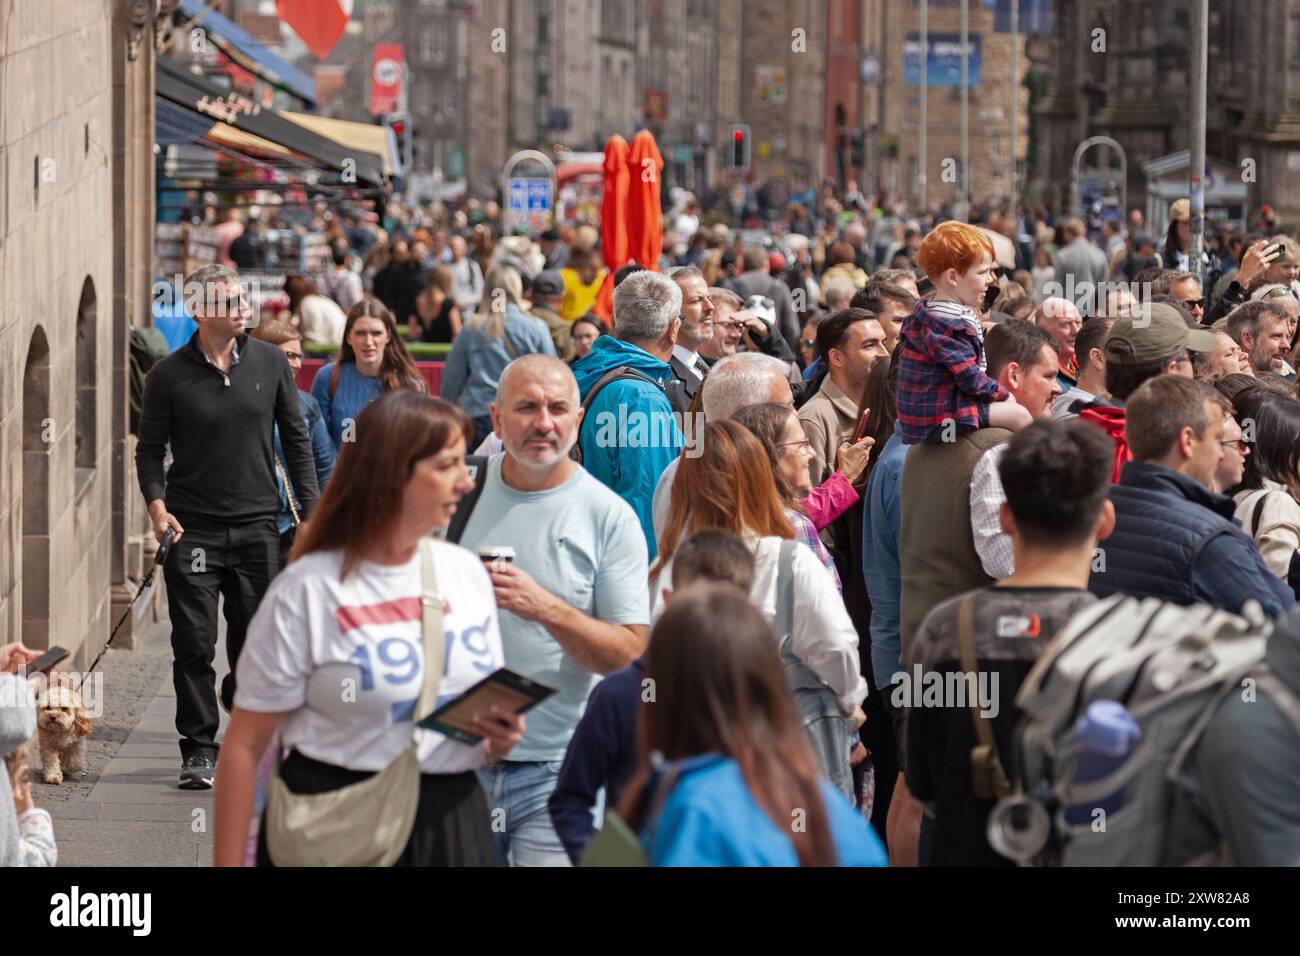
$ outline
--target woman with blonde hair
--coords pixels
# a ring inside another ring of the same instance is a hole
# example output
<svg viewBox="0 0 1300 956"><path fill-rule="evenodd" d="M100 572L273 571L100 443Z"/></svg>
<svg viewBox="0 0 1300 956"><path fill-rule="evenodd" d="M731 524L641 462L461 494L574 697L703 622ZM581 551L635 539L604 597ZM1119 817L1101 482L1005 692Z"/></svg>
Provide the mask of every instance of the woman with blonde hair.
<svg viewBox="0 0 1300 956"><path fill-rule="evenodd" d="M544 322L527 314L524 307L522 279L517 271L507 265L490 269L485 279L484 293L479 312L469 319L456 339L444 367L441 385L441 397L458 405L469 415L475 428L471 448L477 448L493 429L489 407L495 401L500 375L511 361L527 354L538 353L555 356L556 352L548 328Z"/></svg>
<svg viewBox="0 0 1300 956"><path fill-rule="evenodd" d="M313 381L311 393L319 405L336 448L348 440L349 424L355 422L362 409L382 393L402 389L427 393L427 385L399 336L393 315L376 297L366 296L348 311L340 353L319 369Z"/></svg>
<svg viewBox="0 0 1300 956"><path fill-rule="evenodd" d="M731 532L746 542L755 555L755 574L750 599L766 620L776 626L776 637L797 704L826 776L852 800L849 735L865 720L860 704L868 690L859 670L858 637L831 575L808 546L797 541L775 481L773 468L760 441L740 422L725 420L706 424L699 457L682 457L672 488L669 512L651 571L652 619L663 612L662 590L656 582L671 580L672 558L682 541L699 530L716 529Z"/></svg>

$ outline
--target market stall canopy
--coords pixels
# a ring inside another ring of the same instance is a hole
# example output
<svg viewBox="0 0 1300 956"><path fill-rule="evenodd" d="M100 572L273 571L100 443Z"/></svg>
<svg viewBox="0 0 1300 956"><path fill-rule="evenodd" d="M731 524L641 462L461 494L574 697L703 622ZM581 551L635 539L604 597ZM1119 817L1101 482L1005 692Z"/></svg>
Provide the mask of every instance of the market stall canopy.
<svg viewBox="0 0 1300 956"><path fill-rule="evenodd" d="M281 115L304 128L334 141L350 149L378 155L383 162L384 173L391 178L400 176L400 163L395 136L387 125L370 124L290 111L282 111Z"/></svg>
<svg viewBox="0 0 1300 956"><path fill-rule="evenodd" d="M299 155L321 168L339 173L347 181L354 181L359 185L379 186L385 182L385 161L382 155L349 147L287 118L278 111L267 108L240 94L223 90L204 77L190 72L175 62L159 57L156 72L156 90L158 97L184 110L228 125L241 132L253 135Z"/></svg>
<svg viewBox="0 0 1300 956"><path fill-rule="evenodd" d="M279 56L230 19L211 9L208 0L181 0L180 12L194 25L203 27L218 47L239 66L255 74L275 86L305 101L309 107L315 105L317 93L314 78Z"/></svg>

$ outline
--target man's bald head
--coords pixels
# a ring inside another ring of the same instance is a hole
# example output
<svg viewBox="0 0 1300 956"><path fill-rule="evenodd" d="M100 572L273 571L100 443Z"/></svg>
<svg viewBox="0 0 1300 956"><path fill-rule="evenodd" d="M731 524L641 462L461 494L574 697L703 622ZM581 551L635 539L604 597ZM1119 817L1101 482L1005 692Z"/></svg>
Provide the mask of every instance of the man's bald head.
<svg viewBox="0 0 1300 956"><path fill-rule="evenodd" d="M572 372L566 364L555 357L533 354L515 360L504 370L499 381L497 399L490 407L495 432L501 439L508 457L503 476L508 481L521 474L567 476L574 464L566 457L576 441L582 414L578 387Z"/></svg>
<svg viewBox="0 0 1300 956"><path fill-rule="evenodd" d="M1034 323L1050 335L1062 366L1066 365L1075 354L1075 340L1083 322L1081 314L1073 302L1062 297L1049 297L1042 302L1033 314Z"/></svg>
<svg viewBox="0 0 1300 956"><path fill-rule="evenodd" d="M565 381L575 402L579 401L579 389L575 378L569 366L561 360L555 357L541 354L529 354L512 361L503 371L499 380L497 395L497 404L505 404L509 390L525 382L533 383L538 381L555 380Z"/></svg>

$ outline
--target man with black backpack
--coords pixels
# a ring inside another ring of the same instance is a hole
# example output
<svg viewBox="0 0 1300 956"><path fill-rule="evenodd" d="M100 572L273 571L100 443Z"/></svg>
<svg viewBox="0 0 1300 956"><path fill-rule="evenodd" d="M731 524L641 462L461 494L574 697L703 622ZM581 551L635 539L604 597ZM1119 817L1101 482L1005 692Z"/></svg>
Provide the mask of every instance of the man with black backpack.
<svg viewBox="0 0 1300 956"><path fill-rule="evenodd" d="M480 771L491 808L504 810L503 829L494 826L499 862L529 866L568 865L569 859L546 809L567 747L591 691L599 678L629 665L645 650L649 621L647 550L630 507L569 457L583 415L574 378L567 365L553 356L531 355L516 360L503 371L491 413L505 450L483 466L481 492L461 505L471 510L458 542L471 550L512 547L514 560L497 560L488 565L500 614L500 629L507 667L558 692L529 712L527 732L508 760Z"/></svg>
<svg viewBox="0 0 1300 956"><path fill-rule="evenodd" d="M574 364L573 369L586 410L579 435L581 459L588 472L631 505L640 522L652 560L657 550L651 514L653 494L661 473L675 459L683 445L682 430L674 413L684 414L688 404L669 363L681 324L682 293L677 283L658 273L646 271L629 275L614 292L614 335L597 338L589 355Z"/></svg>

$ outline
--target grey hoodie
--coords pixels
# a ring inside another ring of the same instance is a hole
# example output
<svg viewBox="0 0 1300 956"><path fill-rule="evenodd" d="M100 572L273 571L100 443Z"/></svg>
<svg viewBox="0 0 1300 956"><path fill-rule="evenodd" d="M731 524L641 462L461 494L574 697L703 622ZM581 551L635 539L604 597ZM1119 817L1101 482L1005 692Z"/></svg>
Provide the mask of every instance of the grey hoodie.
<svg viewBox="0 0 1300 956"><path fill-rule="evenodd" d="M25 678L9 673L0 673L0 756L8 754L31 739L36 729L36 711L31 702ZM0 773L0 867L19 866L20 836L11 787L7 773Z"/></svg>

